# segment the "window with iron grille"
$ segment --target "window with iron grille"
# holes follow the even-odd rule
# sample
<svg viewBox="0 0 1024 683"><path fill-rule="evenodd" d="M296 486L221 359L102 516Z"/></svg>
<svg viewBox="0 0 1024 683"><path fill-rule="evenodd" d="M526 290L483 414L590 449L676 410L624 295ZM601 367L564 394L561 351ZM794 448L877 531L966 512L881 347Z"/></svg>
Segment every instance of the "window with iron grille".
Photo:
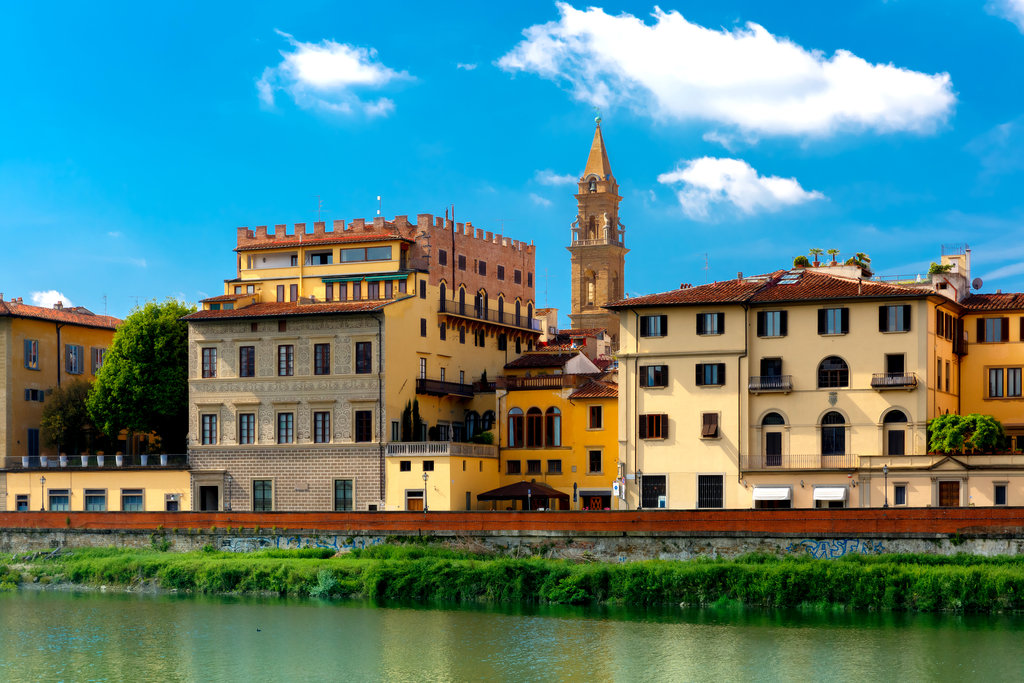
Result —
<svg viewBox="0 0 1024 683"><path fill-rule="evenodd" d="M527 468L527 474L538 475L542 473L541 466L541 460L537 459L526 460Z"/></svg>
<svg viewBox="0 0 1024 683"><path fill-rule="evenodd" d="M340 479L334 481L334 511L352 511L354 508L354 481L351 479Z"/></svg>
<svg viewBox="0 0 1024 683"><path fill-rule="evenodd" d="M247 445L255 443L255 413L241 413L239 416L239 444Z"/></svg>
<svg viewBox="0 0 1024 683"><path fill-rule="evenodd" d="M664 387L668 386L668 381L669 371L667 365L653 365L651 366L640 366L640 385L643 387Z"/></svg>
<svg viewBox="0 0 1024 683"><path fill-rule="evenodd" d="M356 374L368 374L372 373L372 342L364 341L355 343L355 370Z"/></svg>
<svg viewBox="0 0 1024 683"><path fill-rule="evenodd" d="M273 510L272 480L266 479L256 479L252 481L253 491L253 500L252 509L256 512L268 512Z"/></svg>
<svg viewBox="0 0 1024 683"><path fill-rule="evenodd" d="M547 461L548 465L548 474L562 474L562 461L559 459L550 459Z"/></svg>
<svg viewBox="0 0 1024 683"><path fill-rule="evenodd" d="M331 415L329 411L317 411L313 413L314 443L329 443L331 440Z"/></svg>
<svg viewBox="0 0 1024 683"><path fill-rule="evenodd" d="M506 474L521 474L521 461L517 460L506 460Z"/></svg>
<svg viewBox="0 0 1024 683"><path fill-rule="evenodd" d="M667 438L668 428L668 416L665 414L642 414L638 416L639 438L644 439L663 439Z"/></svg>
<svg viewBox="0 0 1024 683"><path fill-rule="evenodd" d="M294 414L289 412L278 413L277 420L277 443L282 444L289 444L294 442Z"/></svg>
<svg viewBox="0 0 1024 683"><path fill-rule="evenodd" d="M646 475L641 475L641 508L658 508L660 500L667 496L667 479L665 475Z"/></svg>
<svg viewBox="0 0 1024 683"><path fill-rule="evenodd" d="M217 443L217 416L212 414L205 414L201 416L201 423L202 427L201 440L202 445L213 445Z"/></svg>
<svg viewBox="0 0 1024 683"><path fill-rule="evenodd" d="M256 355L254 346L243 346L239 348L239 377L255 377L255 369Z"/></svg>
<svg viewBox="0 0 1024 683"><path fill-rule="evenodd" d="M373 440L373 425L372 412L368 410L355 411L355 442L368 442Z"/></svg>
<svg viewBox="0 0 1024 683"><path fill-rule="evenodd" d="M724 475L697 475L697 508L720 508L724 507Z"/></svg>
<svg viewBox="0 0 1024 683"><path fill-rule="evenodd" d="M294 376L294 345L278 345L278 376Z"/></svg>
<svg viewBox="0 0 1024 683"><path fill-rule="evenodd" d="M725 384L725 363L700 363L696 365L695 381L697 386L720 386Z"/></svg>

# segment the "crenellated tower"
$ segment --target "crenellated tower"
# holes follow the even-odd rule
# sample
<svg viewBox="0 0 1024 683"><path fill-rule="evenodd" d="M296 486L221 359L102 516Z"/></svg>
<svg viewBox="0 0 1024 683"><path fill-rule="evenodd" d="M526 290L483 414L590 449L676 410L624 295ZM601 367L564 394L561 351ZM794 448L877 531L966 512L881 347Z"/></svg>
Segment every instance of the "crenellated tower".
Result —
<svg viewBox="0 0 1024 683"><path fill-rule="evenodd" d="M619 336L618 314L602 308L605 304L622 299L624 290L624 257L628 251L623 244L625 227L619 220L618 208L621 198L618 194L618 185L612 173L600 125L600 118L597 118L593 141L584 171L578 182L578 215L572 224L571 261L572 298L570 318L573 329L605 328L612 339L613 346L617 348Z"/></svg>

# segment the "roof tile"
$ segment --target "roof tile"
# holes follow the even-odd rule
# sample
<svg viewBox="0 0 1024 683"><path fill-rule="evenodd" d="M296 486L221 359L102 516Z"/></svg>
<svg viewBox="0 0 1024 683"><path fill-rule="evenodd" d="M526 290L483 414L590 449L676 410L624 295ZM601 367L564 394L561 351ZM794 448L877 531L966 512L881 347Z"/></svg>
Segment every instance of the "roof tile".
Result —
<svg viewBox="0 0 1024 683"><path fill-rule="evenodd" d="M58 309L28 305L11 301L0 301L0 316L6 316L38 319L97 328L115 329L123 322L115 317L95 314L82 307L73 307Z"/></svg>
<svg viewBox="0 0 1024 683"><path fill-rule="evenodd" d="M272 317L375 312L382 309L394 301L388 300L372 301L354 301L308 304L300 304L296 302L272 302L260 303L236 309L224 310L203 310L184 316L183 320L194 321Z"/></svg>

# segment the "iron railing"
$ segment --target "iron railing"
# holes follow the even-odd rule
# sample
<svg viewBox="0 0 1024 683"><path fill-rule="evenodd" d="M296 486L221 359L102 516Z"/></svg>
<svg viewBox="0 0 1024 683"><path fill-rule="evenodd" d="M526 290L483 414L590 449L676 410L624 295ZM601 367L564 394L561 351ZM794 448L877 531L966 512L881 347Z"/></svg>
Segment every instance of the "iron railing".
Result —
<svg viewBox="0 0 1024 683"><path fill-rule="evenodd" d="M457 316L469 319L480 320L533 331L540 331L540 320L527 316L522 312L518 315L488 308L478 307L470 303L463 304L455 301L442 300L439 307L439 313Z"/></svg>
<svg viewBox="0 0 1024 683"><path fill-rule="evenodd" d="M422 378L417 378L416 383L416 394L445 396L450 395L464 397L472 397L474 394L473 385L467 384Z"/></svg>
<svg viewBox="0 0 1024 683"><path fill-rule="evenodd" d="M456 457L497 457L497 447L493 445L455 442L393 442L386 444L386 457L393 457L432 456L439 457L449 456Z"/></svg>
<svg viewBox="0 0 1024 683"><path fill-rule="evenodd" d="M745 471L762 470L841 470L858 469L861 456L855 454L833 455L809 454L778 454L774 455L758 454L745 454L740 456L740 468Z"/></svg>
<svg viewBox="0 0 1024 683"><path fill-rule="evenodd" d="M915 388L918 383L915 372L885 372L883 373L874 373L871 380L871 387L877 389Z"/></svg>
<svg viewBox="0 0 1024 683"><path fill-rule="evenodd" d="M749 391L757 393L766 392L788 392L792 391L792 375L779 375L777 376L751 376L749 380Z"/></svg>
<svg viewBox="0 0 1024 683"><path fill-rule="evenodd" d="M30 469L108 470L128 467L135 468L182 468L188 466L188 456L183 454L111 455L74 455L60 456L56 455L38 456L4 457L0 463L4 470Z"/></svg>

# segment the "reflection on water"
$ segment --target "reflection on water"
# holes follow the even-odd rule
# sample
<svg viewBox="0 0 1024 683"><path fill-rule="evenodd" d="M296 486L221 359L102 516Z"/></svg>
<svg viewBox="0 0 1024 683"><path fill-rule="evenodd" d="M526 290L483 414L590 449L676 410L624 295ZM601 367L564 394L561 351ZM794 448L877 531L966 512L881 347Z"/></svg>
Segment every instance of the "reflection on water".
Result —
<svg viewBox="0 0 1024 683"><path fill-rule="evenodd" d="M562 680L579 677L600 680L890 680L933 680L971 677L986 680L1024 679L1024 619L1015 617L878 614L859 615L735 610L520 608L375 607L367 604L280 600L22 592L0 595L0 676L5 680L251 680Z"/></svg>

